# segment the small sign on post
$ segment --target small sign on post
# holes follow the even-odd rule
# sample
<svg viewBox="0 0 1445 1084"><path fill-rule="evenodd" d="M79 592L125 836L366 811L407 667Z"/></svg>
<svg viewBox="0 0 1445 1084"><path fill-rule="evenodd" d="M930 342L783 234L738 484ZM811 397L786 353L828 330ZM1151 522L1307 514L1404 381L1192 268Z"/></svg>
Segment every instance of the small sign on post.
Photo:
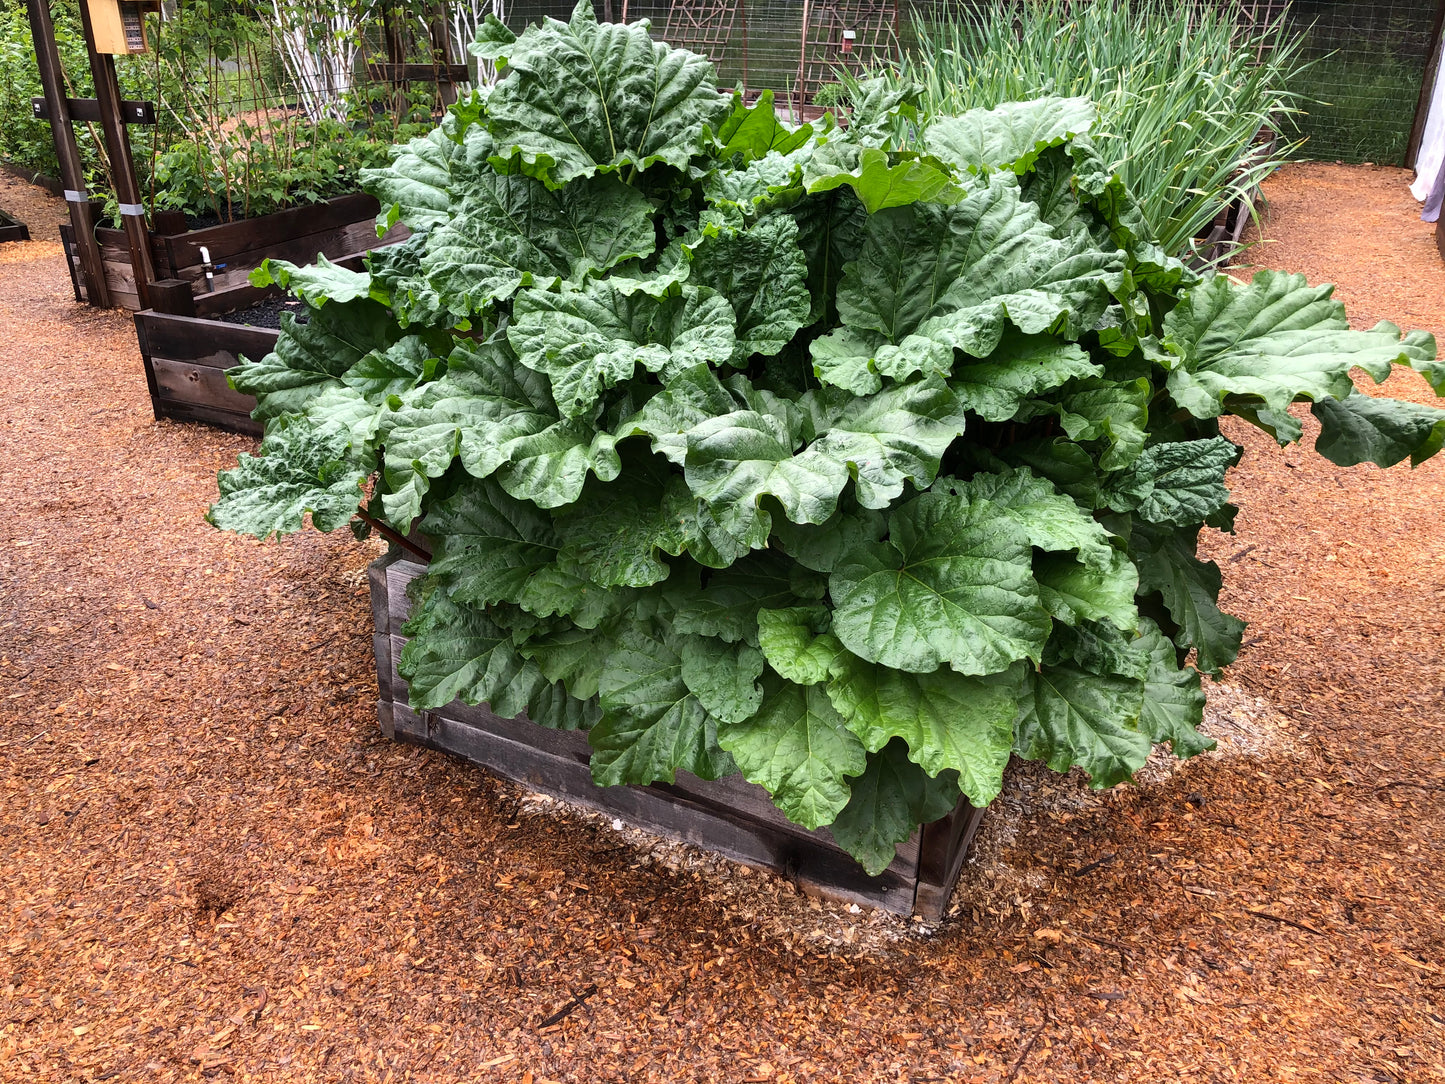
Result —
<svg viewBox="0 0 1445 1084"><path fill-rule="evenodd" d="M144 17L146 13L160 10L160 0L84 0L89 13L95 40L95 52L116 55L142 54L148 50Z"/></svg>

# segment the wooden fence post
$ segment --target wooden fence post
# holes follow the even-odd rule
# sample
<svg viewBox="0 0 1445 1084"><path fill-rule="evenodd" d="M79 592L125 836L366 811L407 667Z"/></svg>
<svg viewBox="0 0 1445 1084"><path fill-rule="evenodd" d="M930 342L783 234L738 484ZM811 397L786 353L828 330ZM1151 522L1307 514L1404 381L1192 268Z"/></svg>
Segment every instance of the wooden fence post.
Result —
<svg viewBox="0 0 1445 1084"><path fill-rule="evenodd" d="M151 257L146 217L140 194L121 106L121 99L113 56L98 52L88 5L82 0L78 5L100 113L103 133L111 165L111 172L127 242L141 309L149 308L149 285L155 278Z"/></svg>
<svg viewBox="0 0 1445 1084"><path fill-rule="evenodd" d="M73 132L53 26L47 0L26 0L33 43L73 232L89 303L94 306L109 307L110 299L99 246L95 238L93 214L85 187L84 172Z"/></svg>

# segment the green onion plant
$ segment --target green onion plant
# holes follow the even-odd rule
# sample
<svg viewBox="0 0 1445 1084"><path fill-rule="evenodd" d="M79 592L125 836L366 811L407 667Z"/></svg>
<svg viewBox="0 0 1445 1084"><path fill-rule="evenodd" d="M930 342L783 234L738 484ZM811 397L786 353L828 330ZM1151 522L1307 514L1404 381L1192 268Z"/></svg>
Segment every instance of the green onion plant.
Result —
<svg viewBox="0 0 1445 1084"><path fill-rule="evenodd" d="M1190 254L1194 240L1234 199L1243 198L1251 214L1256 186L1289 157L1299 144L1276 135L1286 118L1300 111L1290 83L1303 68L1300 39L1279 22L1267 27L1246 27L1237 17L1237 2L1078 0L964 0L959 15L942 19L915 10L901 65L889 77L922 85L921 129L935 118L1048 94L1091 97L1099 109L1099 124L1092 136L1104 159L1121 175L1162 245L1172 254Z"/></svg>

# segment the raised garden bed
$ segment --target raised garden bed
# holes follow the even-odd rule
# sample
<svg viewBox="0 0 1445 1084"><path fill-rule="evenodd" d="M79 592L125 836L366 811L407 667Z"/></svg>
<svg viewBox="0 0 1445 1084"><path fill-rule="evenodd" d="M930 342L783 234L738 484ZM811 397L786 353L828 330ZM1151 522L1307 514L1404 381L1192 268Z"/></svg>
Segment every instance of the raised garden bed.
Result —
<svg viewBox="0 0 1445 1084"><path fill-rule="evenodd" d="M156 418L203 422L258 437L263 427L249 417L256 401L229 388L224 373L243 357L258 359L273 350L277 336L274 326L248 326L230 314L279 301L287 295L277 288L250 286L249 275L266 257L310 263L320 252L340 266L356 268L369 249L403 240L409 232L400 225L378 240L374 223L379 204L373 197L361 194L341 197L324 204L285 211L258 219L175 234L153 235L152 244L158 274L166 276L151 285L152 308L135 312L137 335ZM97 231L104 247L109 244L108 277L118 258L125 266L116 274L130 275L121 231ZM70 265L77 299L83 299L82 281L74 257ZM257 324L274 325L274 319L261 318Z"/></svg>
<svg viewBox="0 0 1445 1084"><path fill-rule="evenodd" d="M487 709L454 702L439 710L415 712L408 705L407 684L396 668L405 639L400 630L411 608L406 586L425 569L421 564L392 554L373 563L370 572L381 729L388 737L458 755L532 789L606 813L658 835L691 842L751 866L771 870L820 895L934 920L941 919L983 812L962 799L950 815L925 826L899 847L893 863L879 876L870 878L824 829L809 831L785 819L763 788L734 777L708 782L679 771L672 785L598 787L592 782L588 762L590 750L585 733L545 729L522 717L504 720Z"/></svg>
<svg viewBox="0 0 1445 1084"><path fill-rule="evenodd" d="M27 226L0 208L0 242L15 241L26 241L30 239L30 234Z"/></svg>
<svg viewBox="0 0 1445 1084"><path fill-rule="evenodd" d="M150 235L151 255L161 293L177 291L176 283L188 284L197 308L180 314L201 316L246 307L258 299L261 293L247 283L248 276L266 257L310 263L320 252L334 260L402 239L408 234L403 226L379 240L374 229L379 206L377 199L359 192L316 204L198 230L185 230L183 216L161 213ZM142 308L123 230L100 227L95 230L113 305L135 311ZM69 255L72 284L78 301L88 300L72 231L67 225L60 230Z"/></svg>
<svg viewBox="0 0 1445 1084"><path fill-rule="evenodd" d="M276 330L147 310L135 313L135 323L155 418L208 423L238 433L260 436L263 425L249 417L256 404L255 398L230 389L224 372L237 364L242 356L259 359L274 349L278 334Z"/></svg>

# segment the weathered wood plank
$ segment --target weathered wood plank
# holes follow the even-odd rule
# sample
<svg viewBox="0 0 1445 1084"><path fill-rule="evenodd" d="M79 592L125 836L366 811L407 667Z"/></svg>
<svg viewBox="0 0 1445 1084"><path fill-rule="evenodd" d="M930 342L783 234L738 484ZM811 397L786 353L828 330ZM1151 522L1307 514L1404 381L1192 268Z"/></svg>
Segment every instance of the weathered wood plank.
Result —
<svg viewBox="0 0 1445 1084"><path fill-rule="evenodd" d="M397 702L391 705L394 737L460 756L528 787L623 819L656 834L697 844L745 864L770 869L830 897L907 914L915 898L912 880L891 871L870 879L855 862L829 842L779 831L776 826L721 804L699 801L693 792L661 787L596 787L586 765L492 731L466 724L439 712L414 713ZM689 781L690 788L704 784L704 780Z"/></svg>
<svg viewBox="0 0 1445 1084"><path fill-rule="evenodd" d="M254 397L237 392L228 385L224 367L187 361L176 361L153 355L151 362L160 395L165 400L215 408L246 415L256 406Z"/></svg>
<svg viewBox="0 0 1445 1084"><path fill-rule="evenodd" d="M172 266L177 269L198 266L201 262L200 247L206 247L212 262L225 263L244 253L286 243L295 238L374 219L380 208L376 198L357 192L322 203L293 208L258 217L167 237Z"/></svg>
<svg viewBox="0 0 1445 1084"><path fill-rule="evenodd" d="M260 437L264 426L247 415L201 405L171 400L162 400L162 410L158 418L171 421L201 423L242 435Z"/></svg>
<svg viewBox="0 0 1445 1084"><path fill-rule="evenodd" d="M544 792L625 818L650 831L696 843L740 861L777 871L820 893L904 913L914 911L933 920L941 917L981 813L962 802L950 817L924 829L900 847L892 865L879 878L869 878L824 829L812 833L788 821L763 789L736 777L710 782L680 772L674 785L599 788L592 784L588 762L590 751L585 734L539 728L524 717L502 719L485 707L454 702L439 710L416 712L407 705L407 687L396 666L406 639L400 631L410 608L405 586L425 569L418 562L394 556L374 564L370 572L379 686L387 706L377 714L389 735L467 758L500 775Z"/></svg>
<svg viewBox="0 0 1445 1084"><path fill-rule="evenodd" d="M142 314L153 355L174 360L188 360L215 365L233 366L241 356L259 360L274 349L278 333L274 330L150 312Z"/></svg>

